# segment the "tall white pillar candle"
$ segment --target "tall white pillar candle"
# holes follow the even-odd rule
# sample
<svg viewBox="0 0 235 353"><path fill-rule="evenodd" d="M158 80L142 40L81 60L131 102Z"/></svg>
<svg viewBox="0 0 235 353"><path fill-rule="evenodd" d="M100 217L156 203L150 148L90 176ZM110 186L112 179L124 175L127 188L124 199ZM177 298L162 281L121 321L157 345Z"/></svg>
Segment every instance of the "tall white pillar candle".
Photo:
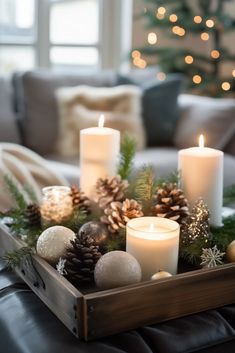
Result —
<svg viewBox="0 0 235 353"><path fill-rule="evenodd" d="M176 222L165 218L155 217L141 217L130 220L127 224L127 246L126 251L134 256L139 261L142 271L142 280L150 280L152 275L161 269L170 272L172 275L177 273L179 243L179 224Z"/></svg>
<svg viewBox="0 0 235 353"><path fill-rule="evenodd" d="M99 178L103 178L116 175L117 172L118 158L120 150L120 132L111 128L103 127L104 120L103 115L101 115L98 127L94 127L81 130L80 135L80 186L82 191L91 198L95 197L94 191L96 182Z"/></svg>
<svg viewBox="0 0 235 353"><path fill-rule="evenodd" d="M215 149L204 147L203 135L200 135L199 147L194 147L186 149L180 150L178 156L178 168L181 178L181 185L188 200L191 207L193 206L197 199L202 198L209 208L210 214L210 223L215 226L221 226L222 222L223 185L223 152Z"/></svg>

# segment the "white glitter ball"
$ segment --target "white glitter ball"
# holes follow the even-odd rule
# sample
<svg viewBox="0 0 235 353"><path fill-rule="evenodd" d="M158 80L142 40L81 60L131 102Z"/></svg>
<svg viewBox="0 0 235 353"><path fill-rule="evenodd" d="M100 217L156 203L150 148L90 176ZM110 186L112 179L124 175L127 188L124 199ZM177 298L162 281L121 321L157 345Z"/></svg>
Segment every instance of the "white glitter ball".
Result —
<svg viewBox="0 0 235 353"><path fill-rule="evenodd" d="M67 248L71 245L69 242L75 238L75 233L70 229L63 226L54 226L49 228L42 232L37 241L37 245L36 247L38 255L43 258L47 261L51 263L57 263L60 257L63 257Z"/></svg>
<svg viewBox="0 0 235 353"><path fill-rule="evenodd" d="M96 285L100 288L104 289L108 289L127 285L141 281L141 268L138 262L133 256L126 252L122 251L112 251L107 253L100 258L96 265L94 274Z"/></svg>

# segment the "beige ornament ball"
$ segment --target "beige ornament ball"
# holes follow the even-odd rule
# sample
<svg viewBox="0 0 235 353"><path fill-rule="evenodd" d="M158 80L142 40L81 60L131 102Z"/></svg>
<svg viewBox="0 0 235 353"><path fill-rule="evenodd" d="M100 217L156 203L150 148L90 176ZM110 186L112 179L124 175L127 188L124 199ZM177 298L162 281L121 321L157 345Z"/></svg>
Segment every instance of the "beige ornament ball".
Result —
<svg viewBox="0 0 235 353"><path fill-rule="evenodd" d="M158 272L151 276L151 280L156 280L164 278L171 277L172 275L172 274L168 272L163 270L159 270Z"/></svg>
<svg viewBox="0 0 235 353"><path fill-rule="evenodd" d="M235 240L233 240L229 245L227 248L226 253L226 259L230 262L235 262Z"/></svg>
<svg viewBox="0 0 235 353"><path fill-rule="evenodd" d="M75 233L70 229L66 227L62 226L52 226L43 231L39 237L37 241L36 250L37 250L37 254L48 262L55 265L64 254L66 250L70 245L70 241L75 238Z"/></svg>
<svg viewBox="0 0 235 353"><path fill-rule="evenodd" d="M94 274L95 282L98 287L102 289L109 289L136 283L141 281L141 269L140 265L136 259L130 254L126 252L122 251L112 251L107 253L100 258L96 265Z"/></svg>

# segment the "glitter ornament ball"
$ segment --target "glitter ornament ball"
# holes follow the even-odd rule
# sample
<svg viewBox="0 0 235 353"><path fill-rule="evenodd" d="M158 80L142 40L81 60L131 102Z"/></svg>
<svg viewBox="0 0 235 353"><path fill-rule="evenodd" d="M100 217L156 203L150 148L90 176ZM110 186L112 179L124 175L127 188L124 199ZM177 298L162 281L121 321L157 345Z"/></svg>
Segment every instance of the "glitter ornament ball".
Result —
<svg viewBox="0 0 235 353"><path fill-rule="evenodd" d="M226 257L229 262L235 262L235 240L233 240L229 245L227 248L226 253Z"/></svg>
<svg viewBox="0 0 235 353"><path fill-rule="evenodd" d="M102 289L109 289L123 286L139 282L141 281L141 269L140 265L136 259L131 255L126 252L122 251L112 251L107 253L100 258L96 265L94 274L95 282L98 287Z"/></svg>
<svg viewBox="0 0 235 353"><path fill-rule="evenodd" d="M107 239L108 235L108 232L105 226L100 222L94 221L90 221L81 226L80 230L79 231L79 235L83 234L84 236L88 236L93 238L96 245L103 245Z"/></svg>
<svg viewBox="0 0 235 353"><path fill-rule="evenodd" d="M37 241L37 247L36 245L37 254L41 257L47 261L52 264L56 264L61 256L62 258L65 253L67 248L71 245L69 242L75 238L75 233L70 229L63 226L53 226L48 228L42 232Z"/></svg>
<svg viewBox="0 0 235 353"><path fill-rule="evenodd" d="M172 275L172 274L168 272L163 270L159 270L158 272L151 276L151 280L156 280L164 278L171 277Z"/></svg>

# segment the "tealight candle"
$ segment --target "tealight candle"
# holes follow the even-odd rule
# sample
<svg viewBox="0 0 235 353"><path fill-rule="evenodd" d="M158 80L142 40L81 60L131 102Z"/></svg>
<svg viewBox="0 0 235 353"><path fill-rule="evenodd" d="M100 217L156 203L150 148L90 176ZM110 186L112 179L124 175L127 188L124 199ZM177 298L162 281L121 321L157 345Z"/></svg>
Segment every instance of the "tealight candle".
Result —
<svg viewBox="0 0 235 353"><path fill-rule="evenodd" d="M72 214L73 210L73 207L71 193L71 188L64 186L50 186L42 189L43 196L42 203L40 210L41 210L42 224L45 228L53 225L58 225L68 220Z"/></svg>
<svg viewBox="0 0 235 353"><path fill-rule="evenodd" d="M176 222L165 218L155 217L141 217L130 220L127 224L127 246L126 251L134 256L140 264L142 271L142 280L150 280L151 276L161 269L175 275L177 272L178 259L179 241L179 224Z"/></svg>
<svg viewBox="0 0 235 353"><path fill-rule="evenodd" d="M191 207L193 206L197 199L202 198L209 208L210 216L210 223L215 226L222 226L222 213L223 191L223 152L215 149L204 147L204 139L202 134L199 139L199 147L194 147L186 149L180 150L178 156L178 168L181 178L181 185L188 200Z"/></svg>
<svg viewBox="0 0 235 353"><path fill-rule="evenodd" d="M98 127L94 127L81 130L80 135L80 186L82 191L90 198L95 198L95 184L98 179L116 175L117 172L118 158L120 150L120 131L113 129L104 127L104 116L101 114Z"/></svg>

